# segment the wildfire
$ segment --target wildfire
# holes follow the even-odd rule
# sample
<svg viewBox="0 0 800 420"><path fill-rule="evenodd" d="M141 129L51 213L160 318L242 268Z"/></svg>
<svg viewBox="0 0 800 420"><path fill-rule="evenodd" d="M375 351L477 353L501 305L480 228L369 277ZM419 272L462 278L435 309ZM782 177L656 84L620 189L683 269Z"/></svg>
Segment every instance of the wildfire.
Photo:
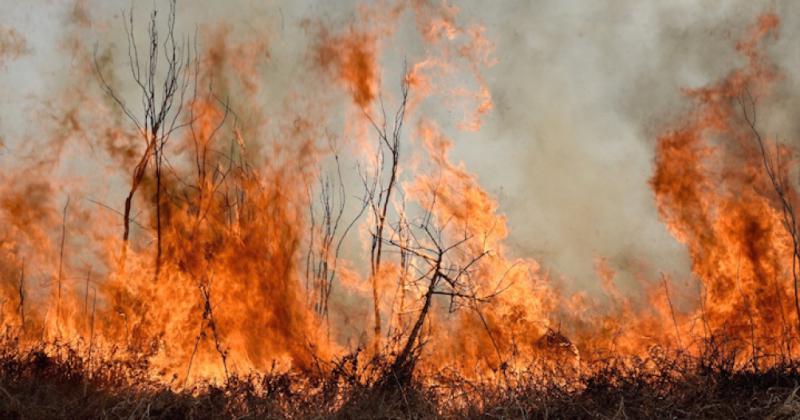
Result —
<svg viewBox="0 0 800 420"><path fill-rule="evenodd" d="M0 312L6 331L26 345L43 341L68 343L96 358L146 357L153 377L173 387L277 368L313 376L330 369L334 361L359 350L364 361L387 354L397 370L408 369L428 378L449 367L470 378L497 375L548 361L580 371L588 360L608 354L643 355L655 346L677 352L700 352L711 337L725 337L729 346L749 352L741 361L794 354L798 314L792 258L796 250L785 207L797 197L786 177L793 164L790 150L757 131L755 115L779 75L762 49L768 37L777 37L779 19L765 14L736 47L746 63L719 82L684 92L695 107L657 139L651 186L661 219L688 251L700 294L689 298L673 279L633 276L642 296L634 297L621 290L619 276L600 255L594 263L605 298L570 292L535 259L517 255L507 242L510 227L498 201L451 151L461 131L477 131L494 104L483 71L494 64L493 45L481 24L464 23L457 8L423 0L359 7L356 23L340 25L306 21L312 40L304 63L323 88L317 97L301 98L301 88L289 95L284 111L263 110L260 95L270 95L259 74L272 59L267 41L241 38L229 27L203 28L198 42L177 43L174 57L163 86L175 83L171 105L138 109L138 97L126 91L110 57L74 42L83 78L101 79L106 91L76 93L77 105L54 117L54 137L0 172ZM393 41L409 16L423 52L386 65ZM97 160L95 177L109 178L111 186L85 175L69 177L68 165L79 159ZM462 114L456 122L441 122L425 107L439 107ZM122 206L130 190L130 214ZM775 179L764 168L772 161ZM397 90L386 81L398 79Z"/></svg>
<svg viewBox="0 0 800 420"><path fill-rule="evenodd" d="M697 102L697 109L677 128L660 137L657 148L655 173L651 181L660 213L673 235L688 247L694 273L701 282L702 292L700 307L693 316L701 324L705 334L719 333L738 341L752 343L756 353L779 354L791 353L792 326L797 322L797 313L792 313L793 301L791 264L792 246L775 193L764 170L762 153L742 112L757 112L755 108L769 92L769 86L778 76L760 49L763 38L777 33L778 18L772 14L761 17L747 38L736 46L748 63L712 86L687 91L687 95ZM785 167L780 170L788 170L791 161L785 150L778 150Z"/></svg>

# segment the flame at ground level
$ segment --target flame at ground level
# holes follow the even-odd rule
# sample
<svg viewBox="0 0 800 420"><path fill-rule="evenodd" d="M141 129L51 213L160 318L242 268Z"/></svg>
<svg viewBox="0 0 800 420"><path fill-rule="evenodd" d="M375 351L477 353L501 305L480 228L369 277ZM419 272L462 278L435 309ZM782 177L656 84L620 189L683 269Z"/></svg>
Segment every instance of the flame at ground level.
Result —
<svg viewBox="0 0 800 420"><path fill-rule="evenodd" d="M481 116L493 108L480 69L493 63L482 27L457 23L457 9L416 1L398 4L375 25L354 25L338 32L321 26L310 60L320 80L332 83L349 101L344 130L358 141L336 143L324 123L324 111L313 105L270 126L258 106L255 71L265 44L234 45L225 30L213 31L208 52L183 66L188 75L176 120L182 128L169 136L123 128L118 114L111 128L76 109L61 121L78 134L91 136L112 163L114 175L131 179L132 236L121 237L118 211L60 199L62 189L81 196L79 181L58 183L46 174L71 157L53 138L54 159L30 159L0 172L0 313L7 333L26 345L44 342L68 343L96 358L146 360L154 379L178 386L203 378L215 379L278 368L312 375L332 369L335 361L355 352L363 363L380 353L396 359L412 353L425 379L448 367L465 377L493 376L543 363L579 373L589 360L610 355L645 355L655 347L674 352L701 353L713 336L741 355L739 362L768 364L796 354L798 315L792 260L795 249L784 203L794 203L795 190L783 182L783 204L764 166L764 143L781 182L792 169L791 151L766 138L756 141L757 126L747 124L778 75L761 50L764 38L778 34L778 17L765 14L737 47L747 64L713 85L686 92L695 109L658 138L652 187L659 213L675 238L686 246L700 291L691 305L677 305L678 291L670 278L637 278L643 297L633 298L620 291L614 270L600 257L595 265L607 299L569 293L532 258L516 258L505 242L510 230L497 202L462 163L451 161L453 142L442 127L418 110L438 96L466 102L467 119L456 126L477 131ZM432 50L405 70L393 126L380 95L381 51L407 7L413 13L417 34ZM363 190L352 222L348 219L339 148L360 149L358 171ZM354 251L339 254L352 227L371 256L371 271L360 266ZM447 74L466 67L472 86L445 86ZM110 116L109 103L87 101ZM322 176L333 161L336 169L333 181ZM221 99L226 94L240 99L233 104ZM364 7L363 15L374 17L377 12Z"/></svg>

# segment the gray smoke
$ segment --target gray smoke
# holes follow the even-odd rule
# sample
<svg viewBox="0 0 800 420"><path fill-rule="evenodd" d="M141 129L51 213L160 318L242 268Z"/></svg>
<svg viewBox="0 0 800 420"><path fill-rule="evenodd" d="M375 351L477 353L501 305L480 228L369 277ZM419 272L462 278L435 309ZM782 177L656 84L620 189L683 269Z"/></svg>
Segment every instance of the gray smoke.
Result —
<svg viewBox="0 0 800 420"><path fill-rule="evenodd" d="M770 47L772 55L786 75L768 123L782 139L796 138L798 120L791 112L797 108L798 78L793 75L800 62L795 34L800 5L789 0L757 4L751 1L673 1L607 0L603 1L521 0L491 2L472 0L454 3L461 11L461 19L482 22L495 45L498 64L485 73L496 105L480 133L447 133L456 139L455 157L478 174L483 185L500 199L501 211L509 217L511 232L510 242L517 255L534 257L558 275L573 279L578 288L598 289L593 267L595 257L607 257L612 267L626 274L644 273L652 279L661 271L688 278L688 260L684 248L672 238L658 218L648 180L652 172L653 148L657 134L674 122L689 105L679 90L683 87L697 87L716 80L741 62L732 45L761 12L774 11L782 18L781 39ZM0 86L5 100L0 103L0 133L9 150L14 150L20 140L37 132L29 123L29 113L64 81L75 64L62 50L65 32L80 30L89 45L116 46L118 55L122 50L121 12L134 4L141 31L152 2L87 0L77 2L36 0L23 2L0 0L0 27L13 28L25 37L28 53L0 67ZM270 53L269 63L263 71L265 113L277 112L308 74L306 50L313 36L303 25L303 21L320 19L345 24L355 16L355 1L205 1L182 1L179 7L180 31L191 33L194 28L226 22L235 34L265 36ZM404 37L392 48L402 57ZM408 45L409 52L419 50L419 45ZM10 153L0 149L0 160ZM438 119L451 117L442 112Z"/></svg>

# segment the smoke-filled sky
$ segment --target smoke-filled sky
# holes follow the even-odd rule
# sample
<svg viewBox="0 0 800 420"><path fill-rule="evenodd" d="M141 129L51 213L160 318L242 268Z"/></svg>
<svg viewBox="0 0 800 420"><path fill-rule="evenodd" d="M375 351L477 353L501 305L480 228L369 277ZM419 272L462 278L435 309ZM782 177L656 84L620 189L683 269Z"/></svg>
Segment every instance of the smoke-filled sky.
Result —
<svg viewBox="0 0 800 420"><path fill-rule="evenodd" d="M494 43L493 58L497 63L483 71L495 105L478 132L451 132L455 142L454 157L479 176L482 185L497 197L510 225L510 243L518 255L535 257L543 266L590 289L596 281L594 266L596 257L607 257L611 266L622 272L669 272L688 275L688 261L684 248L671 237L658 217L649 184L656 136L688 107L680 88L701 86L722 76L741 62L734 49L735 40L760 12L773 11L783 19L780 38L769 47L785 78L779 88L789 91L798 87L792 71L800 66L800 54L787 33L797 27L800 8L796 2L607 0L603 1L468 1L451 2L460 10L459 19L484 24L487 38ZM79 65L70 52L67 34L80 34L79 41L97 49L125 45L120 13L133 5L142 30L153 2L37 0L23 2L2 0L0 4L0 138L3 142L0 159L11 159L24 141L39 134L35 115L65 83L73 83ZM178 4L179 32L189 33L225 23L232 32L264 40L270 63L260 71L266 113L285 105L292 92L302 90L306 50L314 35L308 24L321 21L330 26L349 25L359 17L355 1L189 1ZM404 59L426 48L401 32L385 51L384 68L398 68ZM776 134L785 139L796 135L789 113L793 107L784 107L784 114L773 117ZM462 116L452 110L433 110L442 125L455 124ZM83 78L88 90L99 92L96 78ZM92 163L71 162L78 167Z"/></svg>

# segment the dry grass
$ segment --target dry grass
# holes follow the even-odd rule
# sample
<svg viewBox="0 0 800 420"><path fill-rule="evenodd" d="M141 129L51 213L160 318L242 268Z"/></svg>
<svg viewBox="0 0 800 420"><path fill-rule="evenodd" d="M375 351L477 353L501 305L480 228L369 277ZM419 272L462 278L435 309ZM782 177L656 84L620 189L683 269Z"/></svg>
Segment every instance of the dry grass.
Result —
<svg viewBox="0 0 800 420"><path fill-rule="evenodd" d="M0 350L0 418L197 418L610 418L755 418L786 419L800 417L800 364L789 360L776 362L768 369L734 367L733 356L711 351L701 357L671 356L653 352L645 358L617 358L594 362L591 374L566 379L557 372L538 369L513 374L501 372L493 381L469 382L452 372L442 372L435 379L436 386L416 384L401 390L365 380L364 372L386 366L379 361L370 367L358 367L353 357L342 359L324 378L295 373L273 373L232 378L225 385L199 384L179 392L147 378L147 360L128 358L122 361L109 358L89 364L83 355L68 346L49 345L22 351L13 340L6 340Z"/></svg>

